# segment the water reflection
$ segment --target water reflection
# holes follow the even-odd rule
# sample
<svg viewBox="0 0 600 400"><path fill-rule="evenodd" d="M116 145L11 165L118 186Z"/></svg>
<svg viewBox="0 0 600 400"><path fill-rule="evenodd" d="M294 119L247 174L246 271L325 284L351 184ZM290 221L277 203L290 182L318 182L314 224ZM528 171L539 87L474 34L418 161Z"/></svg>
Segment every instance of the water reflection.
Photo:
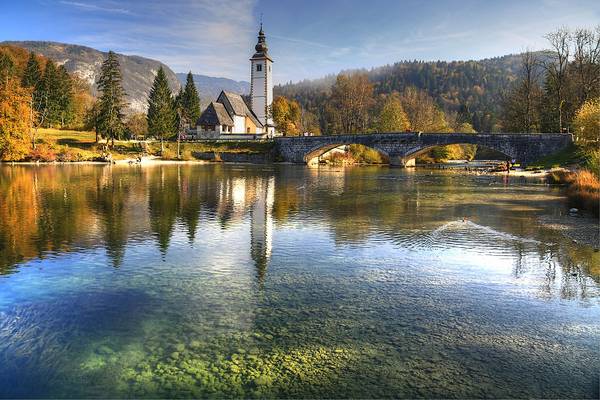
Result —
<svg viewBox="0 0 600 400"><path fill-rule="evenodd" d="M555 213L562 205L556 194L541 186L522 184L508 185L495 177L472 177L375 169L316 169L226 166L171 165L150 167L72 166L16 166L0 168L0 272L7 275L24 262L100 246L104 247L113 267L121 266L131 240L144 242L153 239L166 263L172 239L178 229L186 233L189 247L206 240L207 228L216 223L225 231L243 225L249 232L249 255L254 262L258 279L264 281L273 249L275 226L283 228L300 225L326 227L338 246L388 241L401 249L408 249L415 253L406 258L442 257L447 262L475 259L485 260L487 255L493 255L492 263L511 262L515 279L537 279L542 296L585 299L597 292L589 288L598 284L598 256L589 248L571 245L556 235L539 228L532 213ZM245 245L235 241L222 244L224 250Z"/></svg>
<svg viewBox="0 0 600 400"><path fill-rule="evenodd" d="M557 213L564 207L560 195L545 186L493 178L381 168L309 169L292 166L167 165L153 167L72 165L68 166L0 166L0 397L447 397L592 397L597 395L599 285L598 255L589 247L574 244L537 223L536 216Z"/></svg>

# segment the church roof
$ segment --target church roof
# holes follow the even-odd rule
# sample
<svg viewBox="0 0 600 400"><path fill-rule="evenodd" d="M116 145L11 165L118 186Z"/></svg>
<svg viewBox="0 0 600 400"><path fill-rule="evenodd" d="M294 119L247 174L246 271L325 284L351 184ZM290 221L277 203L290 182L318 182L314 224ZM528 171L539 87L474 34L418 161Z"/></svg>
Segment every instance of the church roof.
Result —
<svg viewBox="0 0 600 400"><path fill-rule="evenodd" d="M222 91L217 100L217 102L223 105L227 111L229 115L246 116L250 118L257 127L263 127L263 125L258 119L254 113L248 107L243 99L239 94L231 92Z"/></svg>
<svg viewBox="0 0 600 400"><path fill-rule="evenodd" d="M223 125L232 126L234 125L233 120L230 116L225 107L222 103L216 102L211 102L201 115L198 120L197 125Z"/></svg>

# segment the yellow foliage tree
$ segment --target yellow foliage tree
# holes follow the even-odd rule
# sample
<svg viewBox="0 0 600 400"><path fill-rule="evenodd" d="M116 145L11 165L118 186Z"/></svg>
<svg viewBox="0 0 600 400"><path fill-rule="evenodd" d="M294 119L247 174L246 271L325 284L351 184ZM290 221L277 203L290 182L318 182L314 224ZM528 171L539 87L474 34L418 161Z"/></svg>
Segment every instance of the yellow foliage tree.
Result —
<svg viewBox="0 0 600 400"><path fill-rule="evenodd" d="M580 139L590 141L596 141L600 140L600 97L598 98L591 99L582 104L582 105L577 112L573 121L575 135L578 140Z"/></svg>
<svg viewBox="0 0 600 400"><path fill-rule="evenodd" d="M30 123L32 115L31 104L31 94L29 90L22 88L17 80L13 77L6 77L3 82L0 82L0 159L7 161L14 161L23 159L28 152L28 145L27 140L30 128Z"/></svg>
<svg viewBox="0 0 600 400"><path fill-rule="evenodd" d="M405 112L398 94L393 94L388 96L384 103L380 113L377 127L379 132L403 132L410 129L410 123L407 115Z"/></svg>
<svg viewBox="0 0 600 400"><path fill-rule="evenodd" d="M282 133L286 136L295 136L300 133L301 121L301 108L298 102L294 100L290 100L282 96L279 96L274 99L271 108L272 115L278 131Z"/></svg>

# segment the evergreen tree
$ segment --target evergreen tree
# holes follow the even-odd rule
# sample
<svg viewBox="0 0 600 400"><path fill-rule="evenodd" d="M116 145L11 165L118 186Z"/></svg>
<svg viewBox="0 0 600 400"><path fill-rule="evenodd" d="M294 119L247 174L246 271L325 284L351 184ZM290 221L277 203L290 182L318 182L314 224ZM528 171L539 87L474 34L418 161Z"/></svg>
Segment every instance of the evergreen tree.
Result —
<svg viewBox="0 0 600 400"><path fill-rule="evenodd" d="M161 66L156 76L151 90L148 102L148 111L147 115L148 123L148 131L150 135L160 138L161 142L161 151L164 150L163 144L163 140L171 136L176 132L177 124L175 106L175 102L172 97L165 72Z"/></svg>
<svg viewBox="0 0 600 400"><path fill-rule="evenodd" d="M0 83L6 84L9 78L13 77L16 71L15 65L13 59L9 55L1 53L0 56Z"/></svg>
<svg viewBox="0 0 600 400"><path fill-rule="evenodd" d="M110 50L107 58L103 63L101 69L101 73L97 83L98 89L101 93L98 110L98 118L97 120L99 131L111 139L113 147L115 137L119 138L124 131L123 110L126 105L124 99L125 93L122 87L122 77L119 62L115 53Z"/></svg>
<svg viewBox="0 0 600 400"><path fill-rule="evenodd" d="M73 82L71 77L64 66L59 66L57 73L57 78L59 90L57 94L57 105L61 128L63 127L71 122L74 116Z"/></svg>
<svg viewBox="0 0 600 400"><path fill-rule="evenodd" d="M181 104L183 116L191 126L195 125L201 113L200 108L200 101L198 92L194 82L193 76L190 70L187 76L185 88L181 96Z"/></svg>
<svg viewBox="0 0 600 400"><path fill-rule="evenodd" d="M42 75L39 62L37 58L33 52L31 52L23 75L21 83L23 87L28 88L34 88L38 86L42 78Z"/></svg>
<svg viewBox="0 0 600 400"><path fill-rule="evenodd" d="M36 89L36 97L40 99L38 106L41 113L45 114L44 125L47 126L51 126L60 123L61 119L60 101L61 91L60 83L56 64L52 61L48 59L42 80Z"/></svg>

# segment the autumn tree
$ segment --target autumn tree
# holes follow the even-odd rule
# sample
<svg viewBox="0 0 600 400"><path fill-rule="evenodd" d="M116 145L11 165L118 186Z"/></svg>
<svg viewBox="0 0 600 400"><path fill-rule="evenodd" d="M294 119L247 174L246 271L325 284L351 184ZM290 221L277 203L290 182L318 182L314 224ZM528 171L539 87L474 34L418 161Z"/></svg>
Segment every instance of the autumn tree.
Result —
<svg viewBox="0 0 600 400"><path fill-rule="evenodd" d="M99 129L99 125L100 105L97 100L92 102L85 112L83 120L83 125L84 129L89 130L93 130L95 133L95 142L98 143L101 136Z"/></svg>
<svg viewBox="0 0 600 400"><path fill-rule="evenodd" d="M331 90L331 94L326 109L332 132L337 134L366 132L369 126L370 112L374 104L373 91L373 86L366 74L339 74Z"/></svg>
<svg viewBox="0 0 600 400"><path fill-rule="evenodd" d="M99 131L112 141L112 146L114 146L114 139L120 137L124 131L124 109L126 105L124 98L125 93L122 87L122 77L119 62L115 53L110 50L107 58L103 63L97 85L101 95L99 99L97 121Z"/></svg>
<svg viewBox="0 0 600 400"><path fill-rule="evenodd" d="M401 102L399 95L396 93L391 94L393 95L386 96L377 121L377 130L380 132L403 132L410 129L410 122Z"/></svg>
<svg viewBox="0 0 600 400"><path fill-rule="evenodd" d="M588 100L577 111L573 122L575 135L578 140L593 141L600 141L600 97Z"/></svg>
<svg viewBox="0 0 600 400"><path fill-rule="evenodd" d="M31 91L22 87L16 77L10 73L10 69L2 67L2 61L0 55L0 71L2 78L0 81L0 159L7 161L21 160L27 153L27 137L30 127L29 123L32 110L30 106Z"/></svg>
<svg viewBox="0 0 600 400"><path fill-rule="evenodd" d="M535 54L528 50L521 55L521 75L519 79L505 96L502 103L503 107L503 130L510 132L523 132L525 133L536 132L540 130L540 103L542 95L542 90L539 84L540 68L540 63Z"/></svg>
<svg viewBox="0 0 600 400"><path fill-rule="evenodd" d="M321 135L320 122L318 118L314 113L301 109L301 133L307 133L314 136Z"/></svg>
<svg viewBox="0 0 600 400"><path fill-rule="evenodd" d="M575 94L578 104L582 104L588 100L594 97L600 96L600 24L594 30L586 29L576 29L572 35L573 49L573 60L571 64L571 74L575 90Z"/></svg>
<svg viewBox="0 0 600 400"><path fill-rule="evenodd" d="M277 96L272 103L271 110L273 119L278 131L282 133L286 136L295 136L300 133L301 125L301 109L299 103L294 100L290 100L282 96Z"/></svg>
<svg viewBox="0 0 600 400"><path fill-rule="evenodd" d="M545 36L553 51L552 59L545 64L546 70L546 87L545 87L547 98L551 106L550 110L553 115L550 119L551 123L555 124L561 133L563 130L563 116L566 99L566 95L568 80L568 68L570 52L570 41L571 35L568 29L562 28Z"/></svg>
<svg viewBox="0 0 600 400"><path fill-rule="evenodd" d="M136 113L131 115L127 118L126 125L127 133L130 138L136 138L146 136L148 132L148 124L146 114L142 113Z"/></svg>
<svg viewBox="0 0 600 400"><path fill-rule="evenodd" d="M444 114L435 103L431 97L425 91L420 91L413 87L407 87L401 96L401 101L410 122L411 129L414 131L429 132L452 132L447 122Z"/></svg>
<svg viewBox="0 0 600 400"><path fill-rule="evenodd" d="M171 93L165 73L162 67L160 67L153 83L148 100L148 110L147 114L148 128L148 133L155 137L160 138L161 144L161 151L164 150L163 140L173 135L177 130L175 103Z"/></svg>

